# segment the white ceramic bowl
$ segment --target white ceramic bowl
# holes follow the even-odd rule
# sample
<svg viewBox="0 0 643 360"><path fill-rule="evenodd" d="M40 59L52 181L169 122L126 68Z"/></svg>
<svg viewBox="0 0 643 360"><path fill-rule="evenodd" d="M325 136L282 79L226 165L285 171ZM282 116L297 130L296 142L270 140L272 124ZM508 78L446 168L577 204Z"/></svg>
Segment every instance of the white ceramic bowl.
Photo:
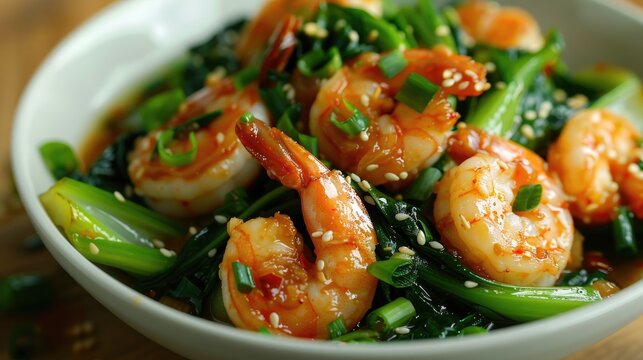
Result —
<svg viewBox="0 0 643 360"><path fill-rule="evenodd" d="M57 261L91 294L121 319L159 344L191 358L246 359L254 357L265 359L388 359L402 357L406 359L435 358L535 358L563 356L601 339L643 313L643 281L602 302L546 320L495 331L487 335L448 339L362 345L350 345L268 337L224 326L184 314L151 300L131 289L88 261L73 248L50 221L37 196L53 184L38 154L37 145L56 139L79 145L98 118L112 103L194 43L204 38L227 21L256 9L260 1L188 0L129 0L112 6L74 32L51 54L35 75L22 97L15 121L12 149L13 168L21 198L38 232ZM535 1L513 1L535 14L544 29L555 27L561 29L567 41L566 59L575 68L601 61L623 65L643 75L643 14L634 6L619 2L603 2L599 0Z"/></svg>

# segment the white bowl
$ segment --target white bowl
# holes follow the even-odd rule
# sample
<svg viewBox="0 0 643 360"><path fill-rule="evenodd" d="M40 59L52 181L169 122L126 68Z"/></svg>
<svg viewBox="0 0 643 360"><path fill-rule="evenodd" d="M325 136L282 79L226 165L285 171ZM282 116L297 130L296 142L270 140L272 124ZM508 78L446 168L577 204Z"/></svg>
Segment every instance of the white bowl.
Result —
<svg viewBox="0 0 643 360"><path fill-rule="evenodd" d="M62 140L72 144L80 144L98 118L110 105L192 44L204 38L227 21L256 9L260 1L170 0L129 0L112 6L78 29L56 48L35 75L22 97L15 120L12 149L13 168L21 198L38 232L55 258L85 289L121 319L156 342L180 354L193 358L246 359L256 356L265 359L390 359L402 356L406 359L435 358L527 358L563 356L601 339L643 313L643 281L604 301L549 319L496 331L486 335L447 339L361 345L350 345L268 337L221 325L179 312L147 298L115 279L80 255L61 234L50 220L37 197L53 184L37 152L38 145L49 140ZM535 14L544 29L555 27L561 29L567 41L566 58L573 68L604 62L623 65L643 75L643 14L638 8L624 3L595 0L539 1L513 1Z"/></svg>

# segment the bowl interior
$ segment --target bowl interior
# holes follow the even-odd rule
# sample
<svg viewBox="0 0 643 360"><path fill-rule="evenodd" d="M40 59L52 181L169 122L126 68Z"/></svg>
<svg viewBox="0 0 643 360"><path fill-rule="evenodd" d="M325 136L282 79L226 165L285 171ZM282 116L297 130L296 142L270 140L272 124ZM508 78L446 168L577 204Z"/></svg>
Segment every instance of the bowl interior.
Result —
<svg viewBox="0 0 643 360"><path fill-rule="evenodd" d="M12 150L12 162L20 195L31 218L50 251L67 271L101 302L125 321L149 337L186 356L201 358L215 355L224 358L243 358L261 353L266 358L305 356L310 359L323 359L340 356L354 358L387 358L403 352L410 358L422 358L427 356L456 357L483 353L498 358L509 357L504 344L523 347L523 356L563 354L598 339L639 315L643 310L643 283L636 284L611 299L556 318L500 331L480 338L421 341L405 344L389 344L350 347L288 339L276 341L179 313L144 297L114 279L78 254L49 220L36 196L54 184L37 152L39 144L53 140L62 140L77 147L96 124L96 120L114 103L181 54L191 45L203 39L227 22L254 11L262 1L166 0L130 0L112 6L68 37L49 57L36 74L22 97L14 127ZM576 69L599 62L623 65L643 76L643 49L640 38L643 33L643 17L638 9L617 3L605 4L597 0L539 1L518 0L510 2L527 9L537 17L543 29L560 28L567 42L566 60ZM579 330L592 325L596 331L589 336ZM546 348L536 345L546 339L550 345ZM213 354L213 343L219 350Z"/></svg>

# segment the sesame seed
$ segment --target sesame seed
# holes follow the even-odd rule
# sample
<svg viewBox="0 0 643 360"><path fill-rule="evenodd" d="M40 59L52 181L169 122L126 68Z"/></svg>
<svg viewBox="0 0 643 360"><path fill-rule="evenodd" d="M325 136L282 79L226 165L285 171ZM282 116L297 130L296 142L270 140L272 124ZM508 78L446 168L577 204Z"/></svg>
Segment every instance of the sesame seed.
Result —
<svg viewBox="0 0 643 360"><path fill-rule="evenodd" d="M350 42L355 43L357 43L359 40L359 35L355 30L351 30L348 34L348 39L349 37Z"/></svg>
<svg viewBox="0 0 643 360"><path fill-rule="evenodd" d="M214 218L217 223L222 224L226 223L228 220L228 218L222 215L215 215Z"/></svg>
<svg viewBox="0 0 643 360"><path fill-rule="evenodd" d="M373 171L380 167L379 166L378 164L370 164L366 167L366 171Z"/></svg>
<svg viewBox="0 0 643 360"><path fill-rule="evenodd" d="M368 195L364 196L364 198L365 202L371 205L376 205L375 201L374 200L371 196Z"/></svg>
<svg viewBox="0 0 643 360"><path fill-rule="evenodd" d="M502 81L498 81L495 85L497 89L501 89L501 90L506 88L507 84L506 83Z"/></svg>
<svg viewBox="0 0 643 360"><path fill-rule="evenodd" d="M474 86L474 90L480 92L478 91L482 91L487 89L491 86L487 83L477 82Z"/></svg>
<svg viewBox="0 0 643 360"><path fill-rule="evenodd" d="M489 90L491 88L491 84L487 82L485 82L482 88L484 90ZM478 89L478 87L476 83L475 89Z"/></svg>
<svg viewBox="0 0 643 360"><path fill-rule="evenodd" d="M636 164L634 163L630 163L632 164L629 164L627 169L629 173L633 174L633 175L639 172L640 171L640 167Z"/></svg>
<svg viewBox="0 0 643 360"><path fill-rule="evenodd" d="M535 135L535 133L533 127L527 124L520 126L520 131L523 136L528 139L534 139Z"/></svg>
<svg viewBox="0 0 643 360"><path fill-rule="evenodd" d="M607 153L607 157L612 160L616 159L618 156L617 152L613 149L608 149L606 153Z"/></svg>
<svg viewBox="0 0 643 360"><path fill-rule="evenodd" d="M463 129L467 127L467 124L466 123L461 121L456 124L456 128L461 129Z"/></svg>
<svg viewBox="0 0 643 360"><path fill-rule="evenodd" d="M219 132L216 135L216 140L218 144L222 143L225 139L225 135L223 133Z"/></svg>
<svg viewBox="0 0 643 360"><path fill-rule="evenodd" d="M333 231L331 230L327 230L329 231L324 232L322 236L322 241L327 242L332 240L333 238Z"/></svg>
<svg viewBox="0 0 643 360"><path fill-rule="evenodd" d="M363 106L368 107L370 103L370 99L367 94L362 94L360 97L360 101Z"/></svg>
<svg viewBox="0 0 643 360"><path fill-rule="evenodd" d="M384 176L387 181L399 181L400 179L398 175L388 172L387 174L386 172Z"/></svg>
<svg viewBox="0 0 643 360"><path fill-rule="evenodd" d="M168 257L168 258L173 256L174 252L165 248L161 248L160 251L163 256Z"/></svg>
<svg viewBox="0 0 643 360"><path fill-rule="evenodd" d="M464 90L469 87L470 83L469 81L464 81L458 84L458 89L463 90Z"/></svg>
<svg viewBox="0 0 643 360"><path fill-rule="evenodd" d="M356 182L360 182L361 180L361 179L357 174L351 173L350 176L350 178Z"/></svg>
<svg viewBox="0 0 643 360"><path fill-rule="evenodd" d="M450 87L454 85L456 81L453 79L446 79L442 82L442 86L446 88Z"/></svg>
<svg viewBox="0 0 643 360"><path fill-rule="evenodd" d="M372 188L371 187L370 183L366 180L362 180L359 184L360 188L364 191L368 191Z"/></svg>
<svg viewBox="0 0 643 360"><path fill-rule="evenodd" d="M447 36L450 34L450 30L448 26L444 25L441 25L437 27L435 31L436 35L442 37Z"/></svg>
<svg viewBox="0 0 643 360"><path fill-rule="evenodd" d="M417 235L416 240L418 244L422 246L426 244L426 237L425 233L421 230L420 230Z"/></svg>
<svg viewBox="0 0 643 360"><path fill-rule="evenodd" d="M371 42L376 40L379 36L379 31L375 29L374 29L372 30L371 30L368 36L368 42Z"/></svg>
<svg viewBox="0 0 643 360"><path fill-rule="evenodd" d="M312 237L319 237L323 236L324 232L322 231L316 231L311 234Z"/></svg>
<svg viewBox="0 0 643 360"><path fill-rule="evenodd" d="M154 239L151 241L154 246L154 247L159 248L163 248L165 247L165 243L162 241L158 239Z"/></svg>
<svg viewBox="0 0 643 360"><path fill-rule="evenodd" d="M408 178L408 172L404 171L399 174L400 179L404 180Z"/></svg>
<svg viewBox="0 0 643 360"><path fill-rule="evenodd" d="M316 267L318 271L322 271L325 267L325 261L323 260L318 260L316 263Z"/></svg>
<svg viewBox="0 0 643 360"><path fill-rule="evenodd" d="M385 247L381 250L389 252L393 250L393 248L389 246Z"/></svg>
<svg viewBox="0 0 643 360"><path fill-rule="evenodd" d="M553 98L556 102L564 102L567 98L567 94L564 90L560 89L556 89L552 94Z"/></svg>
<svg viewBox="0 0 643 360"><path fill-rule="evenodd" d="M468 280L464 282L464 286L467 288L474 288L478 286L478 283L477 283L473 281Z"/></svg>
<svg viewBox="0 0 643 360"><path fill-rule="evenodd" d="M448 79L452 77L453 75L453 71L448 69L447 69L443 71L442 75L444 79Z"/></svg>
<svg viewBox="0 0 643 360"><path fill-rule="evenodd" d="M126 200L124 196L118 191L114 191L114 196L119 202L124 203Z"/></svg>
<svg viewBox="0 0 643 360"><path fill-rule="evenodd" d="M458 81L462 80L463 76L461 73L457 72L455 72L452 79L456 82L460 82Z"/></svg>
<svg viewBox="0 0 643 360"><path fill-rule="evenodd" d="M208 251L207 255L209 258L213 258L216 254L218 249L214 248L209 251Z"/></svg>
<svg viewBox="0 0 643 360"><path fill-rule="evenodd" d="M197 231L196 227L192 226L190 226L188 230L191 235L195 235L197 232Z"/></svg>
<svg viewBox="0 0 643 360"><path fill-rule="evenodd" d="M408 219L411 217L407 214L403 213L398 213L394 216L397 221L403 221Z"/></svg>
<svg viewBox="0 0 643 360"><path fill-rule="evenodd" d="M272 326L272 327L276 328L280 327L280 319L278 314L274 312L271 312L269 316L269 321Z"/></svg>
<svg viewBox="0 0 643 360"><path fill-rule="evenodd" d="M363 141L367 141L369 140L369 136L367 132L365 131L361 131L359 135L360 139Z"/></svg>
<svg viewBox="0 0 643 360"><path fill-rule="evenodd" d="M347 175L345 178L346 182L350 184L352 180L350 176L351 175Z"/></svg>
<svg viewBox="0 0 643 360"><path fill-rule="evenodd" d="M535 120L537 117L537 113L533 110L527 110L524 114L524 118L528 120Z"/></svg>
<svg viewBox="0 0 643 360"><path fill-rule="evenodd" d="M439 242L435 241L431 241L430 243L429 241L429 246L434 249L439 250L443 250L444 248L444 246Z"/></svg>
<svg viewBox="0 0 643 360"><path fill-rule="evenodd" d="M463 225L466 229L470 229L471 227L471 225L469 221L465 218L463 214L461 214L459 215L461 222L462 220Z"/></svg>
<svg viewBox="0 0 643 360"><path fill-rule="evenodd" d="M487 72L492 73L496 71L496 67L495 63L491 62L486 62L484 65Z"/></svg>
<svg viewBox="0 0 643 360"><path fill-rule="evenodd" d="M503 161L502 160L498 160L498 165L501 169L506 170L509 168L507 164Z"/></svg>
<svg viewBox="0 0 643 360"><path fill-rule="evenodd" d="M312 22L307 22L303 27L304 33L309 36L311 36L311 37L316 35L318 27L316 23Z"/></svg>
<svg viewBox="0 0 643 360"><path fill-rule="evenodd" d="M398 251L403 254L411 256L415 255L415 251L406 246L402 246L398 248Z"/></svg>
<svg viewBox="0 0 643 360"><path fill-rule="evenodd" d="M342 19L339 19L335 24L335 29L338 30L339 30L345 27L347 24L346 20Z"/></svg>
<svg viewBox="0 0 643 360"><path fill-rule="evenodd" d="M403 335L410 333L410 329L408 327L404 326L400 326L400 327L395 328L395 332L398 334Z"/></svg>
<svg viewBox="0 0 643 360"><path fill-rule="evenodd" d="M595 203L590 203L592 204L587 205L586 210L588 212L592 212L596 211L599 207L599 205Z"/></svg>
<svg viewBox="0 0 643 360"><path fill-rule="evenodd" d="M92 255L98 255L100 251L98 247L92 242L89 245L89 250Z"/></svg>

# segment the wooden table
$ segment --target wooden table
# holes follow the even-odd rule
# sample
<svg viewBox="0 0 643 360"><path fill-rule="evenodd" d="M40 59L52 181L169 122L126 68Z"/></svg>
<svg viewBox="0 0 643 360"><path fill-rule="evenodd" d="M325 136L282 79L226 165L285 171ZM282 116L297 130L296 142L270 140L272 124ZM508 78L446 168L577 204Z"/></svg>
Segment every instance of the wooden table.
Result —
<svg viewBox="0 0 643 360"><path fill-rule="evenodd" d="M0 239L3 249L0 253L0 276L32 272L50 274L56 289L54 307L38 314L0 317L0 359L7 358L7 337L11 328L18 322L44 322L46 327L56 329L45 348L41 349L37 358L48 359L74 358L79 359L179 359L179 356L150 341L126 325L104 308L68 276L45 250L28 251L24 249L25 238L33 234L33 229L21 209L11 185L8 153L11 122L19 96L34 70L52 48L67 34L84 20L114 0L0 0L0 205ZM643 358L643 316L610 337L568 358L573 359L628 359ZM643 5L643 0L632 0L639 3Z"/></svg>

